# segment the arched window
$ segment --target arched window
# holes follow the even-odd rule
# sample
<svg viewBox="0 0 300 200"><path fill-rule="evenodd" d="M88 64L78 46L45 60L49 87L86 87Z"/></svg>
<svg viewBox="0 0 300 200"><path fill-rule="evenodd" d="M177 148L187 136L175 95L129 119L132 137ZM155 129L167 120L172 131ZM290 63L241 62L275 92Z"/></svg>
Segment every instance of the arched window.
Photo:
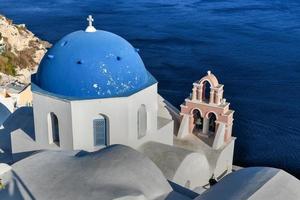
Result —
<svg viewBox="0 0 300 200"><path fill-rule="evenodd" d="M202 96L202 100L205 102L208 102L210 98L210 94L211 86L209 82L208 81L204 81L203 83L203 87L202 92L203 92Z"/></svg>
<svg viewBox="0 0 300 200"><path fill-rule="evenodd" d="M142 104L138 110L137 122L138 130L138 139L139 139L145 136L147 131L147 112L146 107L143 103L143 106Z"/></svg>
<svg viewBox="0 0 300 200"><path fill-rule="evenodd" d="M107 117L103 116L104 115L99 115L99 118L93 120L94 138L94 145L97 146L104 145L108 145L108 121Z"/></svg>
<svg viewBox="0 0 300 200"><path fill-rule="evenodd" d="M57 116L52 112L50 114L49 112L48 119L48 128L49 134L51 138L50 139L50 143L54 143L58 145L58 147L60 143L59 130L59 124Z"/></svg>
<svg viewBox="0 0 300 200"><path fill-rule="evenodd" d="M209 132L215 132L216 130L216 122L215 124L216 119L216 115L214 113L210 113L208 114L209 124Z"/></svg>
<svg viewBox="0 0 300 200"><path fill-rule="evenodd" d="M194 124L193 133L197 133L202 132L203 126L203 117L202 119L201 114L199 110L198 109L194 109L193 112L193 118Z"/></svg>

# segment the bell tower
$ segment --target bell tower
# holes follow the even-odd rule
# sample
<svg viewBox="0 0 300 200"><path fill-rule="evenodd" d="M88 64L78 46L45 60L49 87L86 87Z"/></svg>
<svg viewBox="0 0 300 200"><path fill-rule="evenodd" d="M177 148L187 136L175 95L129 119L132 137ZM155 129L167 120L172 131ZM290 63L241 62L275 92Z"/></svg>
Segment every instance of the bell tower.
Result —
<svg viewBox="0 0 300 200"><path fill-rule="evenodd" d="M188 134L192 134L196 136L201 140L214 149L217 149L221 147L225 144L230 141L232 133L233 119L233 115L234 111L229 109L230 103L226 102L226 100L223 96L224 89L224 85L220 84L215 76L209 70L206 76L197 81L193 83L192 93L190 95L181 106L181 122L177 138L185 138Z"/></svg>

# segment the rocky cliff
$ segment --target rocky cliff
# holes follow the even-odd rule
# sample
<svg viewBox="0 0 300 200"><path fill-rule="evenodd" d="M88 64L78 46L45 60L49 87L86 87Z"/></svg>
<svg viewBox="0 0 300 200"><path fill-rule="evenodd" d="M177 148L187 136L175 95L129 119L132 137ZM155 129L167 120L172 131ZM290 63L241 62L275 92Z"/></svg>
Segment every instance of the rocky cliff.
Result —
<svg viewBox="0 0 300 200"><path fill-rule="evenodd" d="M31 73L35 72L40 61L47 50L51 45L49 43L38 38L31 32L26 28L25 24L18 24L20 25L13 24L12 20L8 19L0 14L0 86L2 86L12 82L17 82L25 84L30 82L30 77Z"/></svg>

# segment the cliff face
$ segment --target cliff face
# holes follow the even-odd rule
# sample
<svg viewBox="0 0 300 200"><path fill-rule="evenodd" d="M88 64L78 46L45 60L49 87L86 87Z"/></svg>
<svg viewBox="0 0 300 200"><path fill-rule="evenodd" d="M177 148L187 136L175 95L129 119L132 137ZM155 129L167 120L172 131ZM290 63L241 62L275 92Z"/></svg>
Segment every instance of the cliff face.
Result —
<svg viewBox="0 0 300 200"><path fill-rule="evenodd" d="M35 72L43 56L51 45L51 44L36 37L33 33L28 30L24 24L16 25L12 21L1 15L0 16L0 79L0 86L2 86L12 82L17 82L25 84L30 82L30 77L31 73Z"/></svg>

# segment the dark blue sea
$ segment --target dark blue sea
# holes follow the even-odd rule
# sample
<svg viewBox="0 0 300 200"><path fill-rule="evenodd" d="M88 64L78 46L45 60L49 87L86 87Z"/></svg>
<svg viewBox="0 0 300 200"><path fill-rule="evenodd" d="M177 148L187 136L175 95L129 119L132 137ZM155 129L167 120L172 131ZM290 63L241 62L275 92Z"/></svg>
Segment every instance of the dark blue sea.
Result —
<svg viewBox="0 0 300 200"><path fill-rule="evenodd" d="M113 1L87 0L49 0L45 1L23 0L0 0L0 12L10 18L16 23L25 23L29 29L39 37L54 43L64 35L79 29L85 29L87 15L92 14L95 19L95 26L99 29L113 32L125 38L132 43L135 47L140 49L140 53L148 69L159 81L159 91L161 95L179 108L184 99L191 91L192 83L203 76L207 70L211 70L225 86L225 97L231 104L231 108L235 110L234 136L237 136L234 163L243 166L252 166L257 165L272 166L284 169L300 178L300 0L166 0L117 0Z"/></svg>

